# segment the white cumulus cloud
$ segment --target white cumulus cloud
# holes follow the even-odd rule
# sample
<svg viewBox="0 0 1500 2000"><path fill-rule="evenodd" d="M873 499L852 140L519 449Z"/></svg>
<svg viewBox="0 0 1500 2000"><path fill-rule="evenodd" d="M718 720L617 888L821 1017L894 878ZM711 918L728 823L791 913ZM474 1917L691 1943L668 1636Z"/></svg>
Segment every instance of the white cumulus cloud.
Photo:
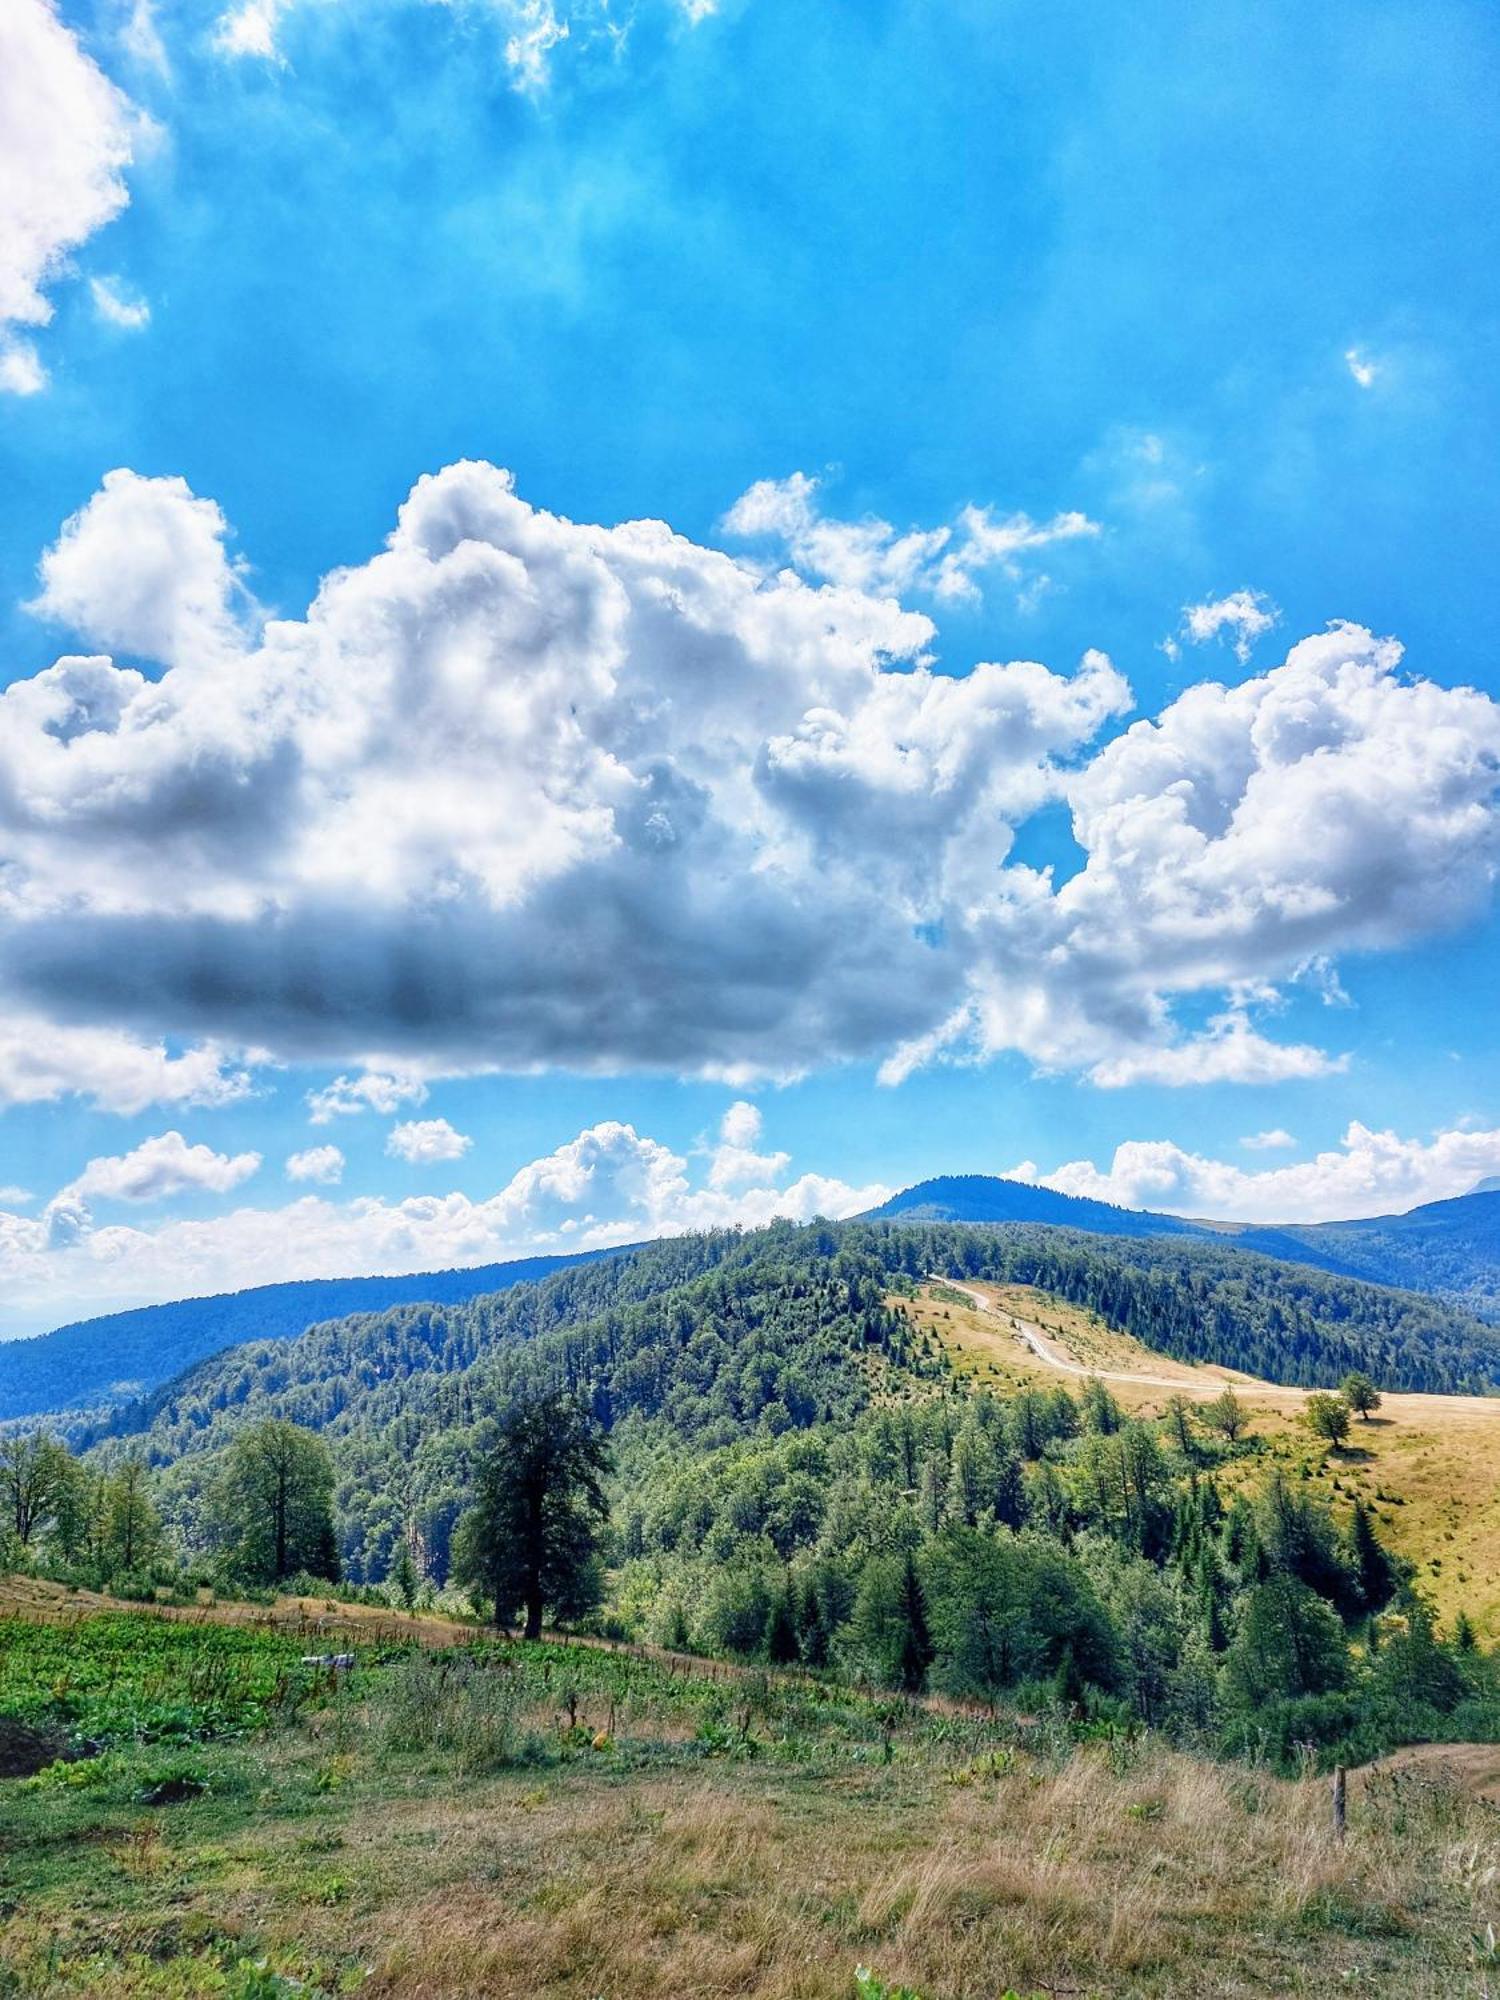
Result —
<svg viewBox="0 0 1500 2000"><path fill-rule="evenodd" d="M388 1136L385 1150L388 1155L414 1165L429 1165L452 1161L461 1157L473 1146L472 1138L457 1131L444 1117L396 1124Z"/></svg>
<svg viewBox="0 0 1500 2000"><path fill-rule="evenodd" d="M68 256L125 207L128 197L123 175L131 160L140 123L128 99L102 72L61 17L53 0L7 0L0 8L0 388L31 394L45 385L45 369L32 342L16 329L45 326L54 311L47 292L66 271Z"/></svg>
<svg viewBox="0 0 1500 2000"><path fill-rule="evenodd" d="M721 1119L717 1144L711 1149L709 1183L715 1190L775 1182L790 1162L786 1152L763 1153L757 1150L762 1135L763 1119L757 1106L741 1099L730 1106Z"/></svg>
<svg viewBox="0 0 1500 2000"><path fill-rule="evenodd" d="M1273 1128L1243 1137L1240 1141L1241 1146L1248 1150L1259 1151L1293 1149L1298 1144L1294 1135L1281 1128Z"/></svg>
<svg viewBox="0 0 1500 2000"><path fill-rule="evenodd" d="M1373 1129L1355 1120L1337 1145L1306 1161L1253 1171L1189 1151L1167 1141L1129 1141L1117 1147L1106 1170L1082 1159L1042 1174L1029 1164L1019 1175L1066 1193L1200 1217L1263 1223L1315 1222L1402 1212L1417 1205L1466 1194L1477 1180L1500 1172L1500 1130L1459 1128L1443 1131L1426 1140ZM1287 1135L1271 1134L1278 1144Z"/></svg>
<svg viewBox="0 0 1500 2000"><path fill-rule="evenodd" d="M0 1209L0 1336L38 1330L83 1313L294 1278L461 1267L552 1251L605 1247L708 1227L844 1216L880 1203L891 1191L880 1184L858 1187L811 1173L725 1191L698 1178L690 1160L627 1124L607 1120L521 1168L496 1193L477 1201L459 1193L413 1196L396 1203L371 1197L339 1202L312 1193L277 1208L242 1208L203 1220L169 1220L149 1228L119 1225L96 1228L80 1197L64 1192L36 1219Z"/></svg>
<svg viewBox="0 0 1500 2000"><path fill-rule="evenodd" d="M179 1131L170 1130L140 1144L125 1155L94 1157L64 1192L85 1200L96 1197L132 1203L154 1202L189 1192L226 1193L259 1170L261 1155L251 1151L231 1156L217 1152L203 1144L190 1145Z"/></svg>
<svg viewBox="0 0 1500 2000"><path fill-rule="evenodd" d="M0 1105L53 1103L68 1097L79 1097L99 1109L130 1116L156 1105L218 1106L249 1096L254 1087L251 1071L239 1063L259 1060L258 1050L238 1057L213 1042L170 1051L163 1041L148 1042L111 1027L62 1024L32 1015L0 1013Z"/></svg>
<svg viewBox="0 0 1500 2000"><path fill-rule="evenodd" d="M1069 675L1031 661L983 662L961 677L926 666L933 622L884 594L762 570L648 522L593 527L530 508L496 467L463 463L417 483L381 553L326 578L306 616L253 629L216 510L178 483L115 475L44 560L42 606L96 642L159 654L159 676L74 654L0 692L0 1009L157 1040L351 1067L308 1101L314 1122L421 1101L427 1078L493 1069L658 1070L747 1084L843 1060L875 1060L894 1078L918 1062L1018 1051L1039 1068L1081 1071L1105 1085L1315 1077L1342 1055L1266 1032L1283 986L1309 978L1332 998L1336 956L1398 947L1482 910L1500 860L1500 707L1481 693L1403 674L1399 646L1347 625L1299 642L1279 665L1232 688L1207 681L1098 747L1132 697L1107 657L1090 651ZM1085 864L1064 882L1010 858L1016 827L1065 801ZM1185 1033L1173 1005L1194 994L1218 998L1205 1029Z"/></svg>
<svg viewBox="0 0 1500 2000"><path fill-rule="evenodd" d="M236 566L226 553L227 522L216 503L196 497L182 478L145 478L125 468L107 472L99 490L64 526L56 543L44 553L39 568L41 589L28 608L41 617L60 623L88 642L167 664L199 669L242 652L255 609Z"/></svg>
<svg viewBox="0 0 1500 2000"><path fill-rule="evenodd" d="M345 1157L339 1146L326 1144L291 1153L285 1161L285 1172L288 1179L297 1182L313 1182L323 1184L336 1184L341 1180L345 1164Z"/></svg>

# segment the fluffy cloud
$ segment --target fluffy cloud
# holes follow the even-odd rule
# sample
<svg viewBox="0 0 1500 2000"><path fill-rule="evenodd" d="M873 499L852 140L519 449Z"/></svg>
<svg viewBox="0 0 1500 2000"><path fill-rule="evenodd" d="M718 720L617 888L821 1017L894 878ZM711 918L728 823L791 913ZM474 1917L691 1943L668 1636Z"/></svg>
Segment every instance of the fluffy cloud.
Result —
<svg viewBox="0 0 1500 2000"><path fill-rule="evenodd" d="M163 1041L147 1042L110 1027L65 1025L27 1014L0 1014L0 1109L12 1104L50 1103L78 1095L99 1109L130 1116L156 1105L218 1106L249 1096L254 1088L251 1074L225 1049L209 1042L172 1054ZM260 1052L250 1051L245 1060L256 1060Z"/></svg>
<svg viewBox="0 0 1500 2000"><path fill-rule="evenodd" d="M1297 1144L1294 1135L1281 1128L1274 1128L1243 1137L1240 1141L1241 1146L1248 1150L1259 1151L1293 1149Z"/></svg>
<svg viewBox="0 0 1500 2000"><path fill-rule="evenodd" d="M1088 1161L1073 1161L1044 1175L1028 1163L1018 1175L1071 1194L1196 1216L1252 1222L1308 1222L1392 1213L1467 1193L1478 1179L1500 1172L1500 1130L1460 1128L1437 1133L1431 1140L1404 1138L1392 1131L1375 1131L1356 1121L1350 1124L1339 1146L1307 1161L1253 1172L1196 1154L1164 1141L1129 1141L1119 1146L1107 1171ZM1268 1134L1261 1142L1291 1143L1284 1134Z"/></svg>
<svg viewBox="0 0 1500 2000"><path fill-rule="evenodd" d="M1280 618L1280 610L1263 593L1242 587L1220 599L1206 601L1184 607L1179 637L1193 644L1203 644L1233 634L1233 648L1237 658L1247 663L1256 640L1274 628ZM1176 658L1181 650L1178 639L1168 639L1165 647L1171 657Z"/></svg>
<svg viewBox="0 0 1500 2000"><path fill-rule="evenodd" d="M345 1164L345 1156L337 1145L327 1144L292 1153L285 1161L285 1172L288 1179L297 1182L314 1182L322 1184L336 1184L341 1180Z"/></svg>
<svg viewBox="0 0 1500 2000"><path fill-rule="evenodd" d="M45 385L45 371L32 344L14 329L46 325L53 313L46 289L63 273L68 255L118 213L128 199L122 172L131 160L137 122L131 105L84 51L50 0L8 0L0 10L0 388L28 394Z"/></svg>
<svg viewBox="0 0 1500 2000"><path fill-rule="evenodd" d="M701 1183L687 1159L627 1124L606 1121L522 1168L496 1194L477 1202L461 1194L335 1202L313 1194L273 1209L244 1208L201 1221L172 1220L150 1229L119 1225L95 1228L80 1198L65 1192L36 1220L0 1210L0 1296L6 1304L0 1335L32 1331L88 1311L295 1278L460 1267L549 1251L609 1246L700 1228L852 1214L887 1198L883 1186L856 1187L808 1173L779 1186L773 1179L730 1191Z"/></svg>
<svg viewBox="0 0 1500 2000"><path fill-rule="evenodd" d="M947 901L987 882L1009 841L1008 826L1058 789L1057 766L1128 699L1119 675L1095 655L1070 679L1031 663L981 665L965 680L889 668L922 654L933 632L928 619L860 593L759 574L650 522L590 528L529 509L494 467L462 464L417 485L383 554L327 579L305 621L269 623L257 648L230 663L179 657L195 617L212 653L223 635L214 588L162 612L158 641L177 661L156 681L98 658L69 658L0 695L0 833L11 865L0 903L8 972L22 994L121 1021L238 1041L265 1036L287 1057L373 1057L371 1068L645 1065L723 1075L783 1074L822 1060L874 1052L951 1004L962 954L939 935ZM64 563L93 527L72 532L45 565L45 604L97 629L107 603ZM126 584L114 628L140 646L149 614ZM216 523L197 516L200 553L221 551Z"/></svg>
<svg viewBox="0 0 1500 2000"><path fill-rule="evenodd" d="M445 1118L405 1122L395 1126L388 1136L385 1149L387 1154L413 1165L429 1165L452 1161L461 1157L473 1146L472 1138L456 1130Z"/></svg>
<svg viewBox="0 0 1500 2000"><path fill-rule="evenodd" d="M369 1111L388 1116L405 1104L419 1104L425 1101L428 1092L425 1083L413 1076L367 1071L357 1076L338 1076L328 1085L307 1094L311 1122L316 1125L328 1123L335 1117L356 1115Z"/></svg>
<svg viewBox="0 0 1500 2000"><path fill-rule="evenodd" d="M746 1082L846 1059L885 1059L892 1078L917 1062L1018 1050L1039 1067L1082 1070L1103 1085L1316 1076L1340 1058L1256 1025L1286 983L1341 952L1394 948L1479 910L1496 873L1500 708L1481 694L1402 676L1398 646L1346 625L1298 644L1281 666L1232 688L1205 682L1093 753L1088 747L1130 704L1129 688L1100 653L1065 676L1034 662L982 663L960 679L927 667L931 620L854 585L767 574L648 522L592 527L529 508L495 467L465 463L418 482L381 554L327 578L304 620L273 620L252 638L217 511L176 483L115 475L44 560L42 605L100 642L158 649L167 669L157 676L71 655L0 696L0 1010L223 1049L263 1043L280 1060L360 1064L309 1100L313 1121L421 1100L424 1077L489 1069L657 1069ZM1055 800L1067 800L1085 864L1065 882L1008 860L1015 827ZM1172 1002L1195 993L1223 996L1206 1029L1185 1036Z"/></svg>
<svg viewBox="0 0 1500 2000"><path fill-rule="evenodd" d="M172 1130L146 1140L125 1155L93 1158L64 1193L85 1200L96 1197L132 1203L152 1202L191 1192L227 1193L259 1170L262 1156L251 1151L232 1156L215 1152L204 1144L189 1145L180 1132Z"/></svg>
<svg viewBox="0 0 1500 2000"><path fill-rule="evenodd" d="M947 600L978 596L977 574L995 568L1014 584L1022 578L1022 558L1054 543L1098 534L1098 525L1079 512L1067 512L1039 524L1023 513L997 519L990 509L968 505L961 510L954 525L902 532L875 516L851 523L822 513L817 479L797 471L785 479L756 481L730 508L723 524L731 535L749 539L771 538L781 544L797 569L845 588L887 594L922 591Z"/></svg>
<svg viewBox="0 0 1500 2000"><path fill-rule="evenodd" d="M777 1180L789 1165L789 1156L786 1152L764 1153L756 1150L761 1138L763 1126L762 1114L754 1104L741 1100L731 1105L721 1120L718 1142L710 1154L709 1186L721 1190L770 1183Z"/></svg>
<svg viewBox="0 0 1500 2000"><path fill-rule="evenodd" d="M162 663L200 669L227 660L243 650L255 607L225 549L227 523L216 503L196 497L181 478L144 478L124 468L107 473L99 491L65 524L57 542L44 554L39 569L41 589L28 609L68 628L87 642Z"/></svg>
<svg viewBox="0 0 1500 2000"><path fill-rule="evenodd" d="M1271 1042L1252 1025L1252 1009L1274 998L1274 986L1335 953L1394 949L1472 916L1486 903L1500 860L1500 706L1479 692L1403 677L1398 645L1343 624L1294 646L1283 665L1233 688L1205 682L1107 745L1069 781L1074 833L1087 861L1061 888L1016 869L974 925L977 995L947 1037L973 1036L982 1052L1015 1046L1046 1068L1084 1067L1098 1083L1257 1081L1318 1074L1338 1062L1315 1049ZM1168 1003L1172 994L1224 990L1232 1003L1196 1038L1173 1034Z"/></svg>

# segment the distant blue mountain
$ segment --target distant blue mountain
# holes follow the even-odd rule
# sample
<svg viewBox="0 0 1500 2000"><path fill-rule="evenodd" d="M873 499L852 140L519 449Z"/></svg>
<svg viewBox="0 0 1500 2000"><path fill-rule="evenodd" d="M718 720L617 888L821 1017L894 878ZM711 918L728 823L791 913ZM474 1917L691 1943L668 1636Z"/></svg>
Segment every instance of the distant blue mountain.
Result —
<svg viewBox="0 0 1500 2000"><path fill-rule="evenodd" d="M929 1178L899 1193L861 1218L871 1220L1050 1223L1098 1233L1138 1236L1145 1234L1203 1234L1201 1227L1177 1217L1121 1207L1093 1199L1072 1196L1025 1182L983 1175Z"/></svg>
<svg viewBox="0 0 1500 2000"><path fill-rule="evenodd" d="M229 1293L134 1309L68 1324L42 1336L0 1343L0 1421L55 1411L97 1409L136 1398L220 1349L252 1339L291 1339L317 1322L409 1303L456 1303L545 1276L558 1269L616 1252L595 1251L559 1256L542 1256L476 1267L395 1276L292 1281Z"/></svg>
<svg viewBox="0 0 1500 2000"><path fill-rule="evenodd" d="M931 1179L909 1187L869 1213L869 1218L964 1222L1026 1222L1052 1224L1108 1235L1154 1236L1185 1235L1231 1242L1238 1247L1332 1272L1436 1296L1491 1321L1500 1320L1500 1183L1484 1183L1470 1194L1391 1216L1307 1225L1246 1225L1185 1218L1122 1207L998 1177L971 1175Z"/></svg>

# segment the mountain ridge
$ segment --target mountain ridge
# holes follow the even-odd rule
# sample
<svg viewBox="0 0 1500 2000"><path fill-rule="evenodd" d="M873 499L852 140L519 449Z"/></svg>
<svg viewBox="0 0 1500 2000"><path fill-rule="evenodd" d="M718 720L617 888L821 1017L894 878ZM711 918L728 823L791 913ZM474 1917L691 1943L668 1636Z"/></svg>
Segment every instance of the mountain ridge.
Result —
<svg viewBox="0 0 1500 2000"><path fill-rule="evenodd" d="M1500 1321L1500 1188L1481 1183L1466 1194L1379 1216L1305 1224L1260 1224L1179 1217L1148 1210L1134 1210L1000 1176L939 1176L912 1185L870 1211L864 1219L989 1223L1036 1222L1108 1235L1187 1237L1224 1243L1346 1277L1425 1293L1491 1321Z"/></svg>
<svg viewBox="0 0 1500 2000"><path fill-rule="evenodd" d="M103 1409L135 1401L205 1359L253 1339L289 1340L322 1321L409 1304L455 1304L619 1252L603 1249L509 1260L477 1266L381 1276L294 1280L133 1308L67 1323L40 1335L0 1342L0 1420Z"/></svg>

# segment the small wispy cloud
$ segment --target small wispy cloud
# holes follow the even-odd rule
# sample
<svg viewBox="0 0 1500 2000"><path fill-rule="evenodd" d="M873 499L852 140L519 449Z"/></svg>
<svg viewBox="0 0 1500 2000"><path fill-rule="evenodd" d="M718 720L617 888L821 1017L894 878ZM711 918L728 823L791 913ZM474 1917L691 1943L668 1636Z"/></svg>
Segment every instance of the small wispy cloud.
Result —
<svg viewBox="0 0 1500 2000"><path fill-rule="evenodd" d="M1275 1128L1243 1137L1239 1143L1243 1148L1254 1151L1281 1150L1295 1148L1297 1142L1294 1136L1282 1128Z"/></svg>
<svg viewBox="0 0 1500 2000"><path fill-rule="evenodd" d="M1061 542L1099 535L1099 524L1073 509L1039 522L1023 512L1000 516L988 507L965 505L951 524L902 531L874 514L851 522L823 512L820 480L799 471L785 478L758 480L736 500L723 519L726 532L741 538L779 540L795 568L843 588L898 594L912 589L948 601L978 597L980 575L993 570L1022 587L1026 559L1042 548ZM1021 592L1031 610L1050 579L1033 579Z"/></svg>
<svg viewBox="0 0 1500 2000"><path fill-rule="evenodd" d="M1179 657L1183 641L1199 646L1230 635L1237 659L1247 663L1255 641L1276 626L1282 613L1265 593L1243 587L1224 596L1183 607L1182 621L1177 633L1163 641L1163 649L1172 660Z"/></svg>
<svg viewBox="0 0 1500 2000"><path fill-rule="evenodd" d="M1343 356L1348 372L1359 387L1366 390L1372 387L1379 372L1378 364L1374 361L1360 347L1350 347Z"/></svg>
<svg viewBox="0 0 1500 2000"><path fill-rule="evenodd" d="M100 319L119 329L133 331L141 330L149 324L151 316L149 304L143 299L131 295L122 289L118 279L111 277L90 279L90 292L95 311Z"/></svg>

